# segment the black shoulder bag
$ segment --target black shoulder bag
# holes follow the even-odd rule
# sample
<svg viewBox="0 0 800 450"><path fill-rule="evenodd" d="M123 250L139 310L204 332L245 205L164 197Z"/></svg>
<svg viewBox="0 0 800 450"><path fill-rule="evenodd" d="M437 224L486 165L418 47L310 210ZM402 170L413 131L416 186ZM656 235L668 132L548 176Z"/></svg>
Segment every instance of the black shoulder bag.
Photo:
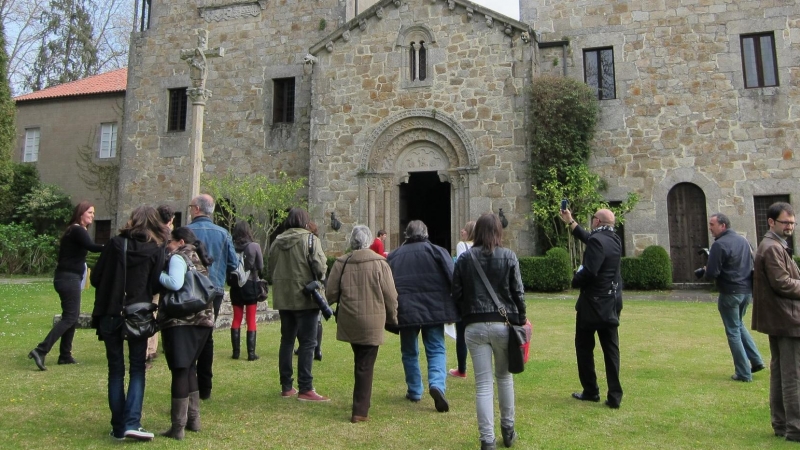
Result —
<svg viewBox="0 0 800 450"><path fill-rule="evenodd" d="M322 283L318 279L314 271L312 263L314 251L313 233L309 233L308 238L308 252L306 257L309 268L313 278L304 288L304 293L311 296L319 308L326 321L335 313L330 307L324 295Z"/></svg>
<svg viewBox="0 0 800 450"><path fill-rule="evenodd" d="M172 318L182 318L199 312L203 310L219 296L225 295L222 289L214 286L209 277L197 271L196 267L189 259L180 253L177 253L172 256L179 256L183 258L187 265L187 270L184 276L184 281L182 286L178 291L167 290L162 297L161 302L161 308L163 313Z"/></svg>
<svg viewBox="0 0 800 450"><path fill-rule="evenodd" d="M154 313L157 309L157 305L151 302L139 302L125 305L127 298L127 251L128 239L124 237L123 252L123 305L122 316L124 320L123 333L124 340L142 340L147 339L155 334L158 330Z"/></svg>
<svg viewBox="0 0 800 450"><path fill-rule="evenodd" d="M508 320L506 308L499 300L471 248L468 252L470 254L473 264L483 283L497 307L500 314L505 320L505 325L509 328L508 351L508 371L513 374L523 373L524 369L525 360L523 346L529 342L529 335L526 328L528 324L521 326L511 324Z"/></svg>

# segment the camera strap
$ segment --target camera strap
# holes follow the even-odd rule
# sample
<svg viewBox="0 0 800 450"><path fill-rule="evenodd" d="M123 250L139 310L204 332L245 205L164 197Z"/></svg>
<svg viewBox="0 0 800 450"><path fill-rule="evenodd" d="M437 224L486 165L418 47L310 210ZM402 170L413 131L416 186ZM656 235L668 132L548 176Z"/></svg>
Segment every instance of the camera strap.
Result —
<svg viewBox="0 0 800 450"><path fill-rule="evenodd" d="M312 263L314 252L314 237L313 233L309 233L308 238L308 252L306 256L307 262L312 276L315 281L319 281L313 269Z"/></svg>

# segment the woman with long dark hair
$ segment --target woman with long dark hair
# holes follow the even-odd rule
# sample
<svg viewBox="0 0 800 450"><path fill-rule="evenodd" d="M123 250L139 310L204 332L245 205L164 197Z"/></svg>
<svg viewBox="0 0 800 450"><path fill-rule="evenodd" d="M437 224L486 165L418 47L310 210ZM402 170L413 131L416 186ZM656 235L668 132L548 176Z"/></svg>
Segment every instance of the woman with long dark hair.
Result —
<svg viewBox="0 0 800 450"><path fill-rule="evenodd" d="M497 215L486 213L477 220L474 230L474 245L456 261L453 278L453 297L459 307L465 328L465 339L472 359L476 391L476 409L482 450L496 449L494 426L493 373L497 380L502 436L505 447L511 447L518 438L515 428L515 408L513 376L508 370L508 352L509 328L506 323L523 325L526 321L526 308L524 300L524 291L517 256L509 249L502 247L502 226ZM480 266L497 298L504 308L506 313L504 318L483 281L475 264Z"/></svg>
<svg viewBox="0 0 800 450"><path fill-rule="evenodd" d="M133 211L128 221L104 248L90 277L91 284L97 289L92 317L92 326L97 329L98 338L105 343L108 362L108 401L111 412L112 438L119 440L130 438L138 440L152 440L153 434L142 428L141 419L145 385L145 364L147 348L147 339L128 339L129 378L127 394L125 390L125 368L123 332L124 322L122 311L125 306L136 303L151 303L153 295L160 290L159 277L161 269L164 265L164 243L170 231L161 221L155 208L148 206L140 206Z"/></svg>
<svg viewBox="0 0 800 450"><path fill-rule="evenodd" d="M162 342L168 366L172 374L171 391L171 428L160 435L180 440L184 438L184 428L193 431L200 431L199 392L196 362L214 326L213 302L209 302L205 309L196 313L180 317L169 316L162 308L158 316L159 327L162 331ZM198 272L207 275L213 260L209 255L204 245L188 227L180 227L172 231L167 247L169 253L168 270L160 274L160 283L168 290L179 291L184 284L189 262L195 266Z"/></svg>
<svg viewBox="0 0 800 450"><path fill-rule="evenodd" d="M29 352L28 357L34 361L40 370L46 370L45 356L60 338L60 350L58 364L78 364L72 355L72 345L76 326L80 312L82 282L86 272L86 256L88 251L95 252L100 252L104 247L94 243L88 233L87 228L93 223L95 211L93 206L87 201L82 201L74 209L70 222L60 240L57 266L55 271L53 285L60 298L62 313L60 321L54 325L46 337L36 348Z"/></svg>
<svg viewBox="0 0 800 450"><path fill-rule="evenodd" d="M257 327L256 314L259 290L258 282L263 265L263 257L260 245L254 241L249 225L246 221L237 221L234 227L232 236L235 249L238 254L243 254L244 260L244 269L249 272L249 277L241 288L236 282L230 284L230 296L233 309L233 320L231 325L232 359L239 359L240 353L240 329L243 318L246 314L247 329L246 342L247 347L248 361L253 361L259 358L255 352Z"/></svg>

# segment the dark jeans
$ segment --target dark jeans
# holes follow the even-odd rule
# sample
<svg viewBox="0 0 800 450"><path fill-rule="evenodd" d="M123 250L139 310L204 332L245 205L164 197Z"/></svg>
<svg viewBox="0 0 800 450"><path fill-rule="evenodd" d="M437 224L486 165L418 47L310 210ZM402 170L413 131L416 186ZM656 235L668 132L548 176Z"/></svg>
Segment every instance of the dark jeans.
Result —
<svg viewBox="0 0 800 450"><path fill-rule="evenodd" d="M593 353L595 346L594 334L597 333L603 351L608 387L607 401L614 405L620 405L623 393L619 380L620 362L618 327L603 329L589 329L576 326L575 343L578 369L580 381L583 388L583 394L589 396L599 395L599 387L597 383Z"/></svg>
<svg viewBox="0 0 800 450"><path fill-rule="evenodd" d="M111 425L115 436L122 436L126 430L135 430L141 427L142 406L145 388L145 363L147 347L147 339L128 341L129 357L129 379L127 396L124 388L125 380L125 369L124 346L125 342L122 337L121 328L124 320L120 317L105 316L101 318L98 330L98 334L105 344L108 363L108 402L112 414Z"/></svg>
<svg viewBox="0 0 800 450"><path fill-rule="evenodd" d="M213 328L201 351L197 361L197 376L198 386L201 397L209 396L212 388L214 349ZM214 307L214 315L215 323L219 312L223 298L222 296L215 299L213 303Z"/></svg>
<svg viewBox="0 0 800 450"><path fill-rule="evenodd" d="M351 344L354 355L354 381L352 415L367 417L370 407L373 382L374 368L378 353L379 347L368 345Z"/></svg>
<svg viewBox="0 0 800 450"><path fill-rule="evenodd" d="M60 321L53 326L51 330L42 342L37 345L36 350L41 354L47 354L60 338L60 354L59 359L63 358L67 358L71 356L72 344L75 332L76 325L80 314L81 296L81 284L82 276L71 272L56 272L54 278L53 284L56 291L59 295L61 303L62 317Z"/></svg>
<svg viewBox="0 0 800 450"><path fill-rule="evenodd" d="M466 326L463 321L455 322L456 334L456 348L458 371L464 375L466 372L466 368L468 352L465 336L465 330Z"/></svg>
<svg viewBox="0 0 800 450"><path fill-rule="evenodd" d="M313 390L312 366L315 348L317 344L317 334L319 310L314 308L307 310L279 310L281 322L281 337L279 351L279 370L281 386L283 393L293 388L293 351L295 340L299 341L298 356L298 387L300 394Z"/></svg>

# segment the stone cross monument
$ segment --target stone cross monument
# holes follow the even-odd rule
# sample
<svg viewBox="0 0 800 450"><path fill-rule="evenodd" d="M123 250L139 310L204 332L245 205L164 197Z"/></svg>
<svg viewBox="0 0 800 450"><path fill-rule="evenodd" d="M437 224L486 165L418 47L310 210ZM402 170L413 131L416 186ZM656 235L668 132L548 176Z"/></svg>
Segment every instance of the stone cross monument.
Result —
<svg viewBox="0 0 800 450"><path fill-rule="evenodd" d="M192 143L190 158L191 177L190 182L190 199L198 195L200 191L200 175L203 171L202 162L204 158L202 149L203 139L203 117L206 101L211 95L211 91L206 89L207 69L207 57L224 57L224 48L219 47L211 49L207 49L208 35L208 30L196 29L197 39L197 47L192 49L181 49L181 59L186 60L190 67L190 78L193 86L187 90L187 95L192 101L192 122L193 126Z"/></svg>

